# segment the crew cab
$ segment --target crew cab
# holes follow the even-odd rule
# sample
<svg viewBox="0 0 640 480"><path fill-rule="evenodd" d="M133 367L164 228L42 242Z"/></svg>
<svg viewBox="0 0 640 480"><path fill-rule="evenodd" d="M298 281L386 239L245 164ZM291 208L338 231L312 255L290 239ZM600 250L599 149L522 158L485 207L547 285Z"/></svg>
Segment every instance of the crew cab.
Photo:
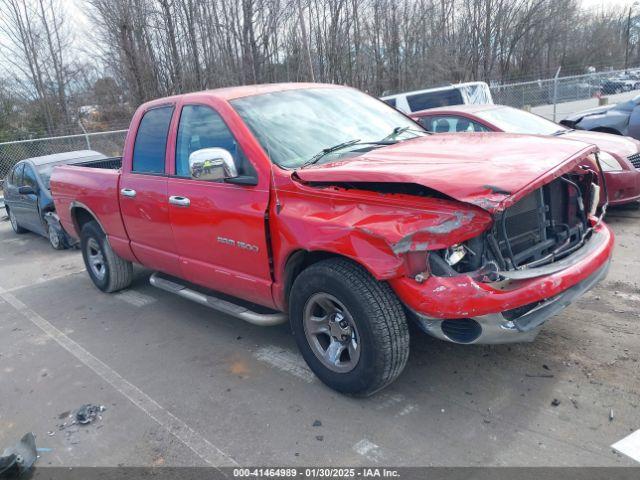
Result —
<svg viewBox="0 0 640 480"><path fill-rule="evenodd" d="M380 101L352 88L319 84L276 84L220 89L159 99L140 106L131 121L120 169L68 166L55 168L50 184L63 228L78 238L91 281L102 291L113 292L131 285L133 262L155 270L150 279L153 285L254 324L267 325L289 322L303 358L320 379L337 391L366 396L386 386L402 372L409 354L409 318L437 338L462 344L531 341L547 319L605 277L612 252L613 234L596 213L601 174L595 146L567 139L493 133L475 136L431 135L409 118Z"/></svg>

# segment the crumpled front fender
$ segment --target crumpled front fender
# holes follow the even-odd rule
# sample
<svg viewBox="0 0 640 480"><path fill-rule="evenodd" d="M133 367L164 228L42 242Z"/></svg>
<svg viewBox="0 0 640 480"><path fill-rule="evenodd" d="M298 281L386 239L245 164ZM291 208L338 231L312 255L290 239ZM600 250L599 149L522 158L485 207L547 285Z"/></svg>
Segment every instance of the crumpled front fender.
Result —
<svg viewBox="0 0 640 480"><path fill-rule="evenodd" d="M280 206L270 216L272 237L277 265L276 272L281 271L289 255L299 250L330 252L350 258L362 265L377 279L385 280L406 274L405 257L407 253L441 249L474 237L486 230L492 223L491 215L478 207L454 201L431 198L422 198L409 195L383 195L378 192L346 190L331 187L322 189L310 187L299 187L305 192L281 192L278 199Z"/></svg>

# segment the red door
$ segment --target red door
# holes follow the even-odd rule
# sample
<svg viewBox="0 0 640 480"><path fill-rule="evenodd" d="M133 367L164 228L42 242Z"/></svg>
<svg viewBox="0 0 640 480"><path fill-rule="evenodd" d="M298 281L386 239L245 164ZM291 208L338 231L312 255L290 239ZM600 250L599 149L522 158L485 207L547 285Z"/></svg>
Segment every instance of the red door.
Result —
<svg viewBox="0 0 640 480"><path fill-rule="evenodd" d="M249 178L257 175L254 168L244 155L231 132L219 114L211 107L204 105L183 105L176 139L174 175L168 177L169 208L173 233L182 266L183 277L192 282L227 294L237 296L264 305L272 306L270 265L265 226L265 218L269 197L269 189L255 185L241 185L226 183L223 178L224 173L212 170L204 163L204 169L198 169L194 178L189 167L189 158L192 153L206 154L207 149L222 149L230 154L235 166L234 174Z"/></svg>
<svg viewBox="0 0 640 480"><path fill-rule="evenodd" d="M174 275L180 275L181 269L170 222L167 189L167 179L165 172L167 140L174 108L173 106L162 106L147 110L140 121L131 155L131 164L123 166L127 171L121 176L119 197L121 210L126 230L131 242L131 248L138 260L147 267Z"/></svg>

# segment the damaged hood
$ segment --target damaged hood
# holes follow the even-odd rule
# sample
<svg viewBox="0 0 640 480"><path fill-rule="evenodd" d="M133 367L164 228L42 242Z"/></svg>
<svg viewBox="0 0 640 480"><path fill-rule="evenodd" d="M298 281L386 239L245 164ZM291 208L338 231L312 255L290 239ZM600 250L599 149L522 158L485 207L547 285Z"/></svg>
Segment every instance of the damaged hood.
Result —
<svg viewBox="0 0 640 480"><path fill-rule="evenodd" d="M624 158L636 154L640 151L640 142L632 138L619 135L614 135L607 133L598 132L583 130L573 130L561 135L565 138L582 141L586 143L590 143L598 146L600 150Z"/></svg>
<svg viewBox="0 0 640 480"><path fill-rule="evenodd" d="M372 150L364 154L335 162L297 170L294 175L303 182L338 183L366 182L381 183L405 183L418 184L441 193L459 201L472 204L492 213L508 207L527 194L570 170L583 161L585 156L597 151L597 147L566 138L552 138L539 136L498 133L466 134L455 133L435 135L408 140L397 144Z"/></svg>

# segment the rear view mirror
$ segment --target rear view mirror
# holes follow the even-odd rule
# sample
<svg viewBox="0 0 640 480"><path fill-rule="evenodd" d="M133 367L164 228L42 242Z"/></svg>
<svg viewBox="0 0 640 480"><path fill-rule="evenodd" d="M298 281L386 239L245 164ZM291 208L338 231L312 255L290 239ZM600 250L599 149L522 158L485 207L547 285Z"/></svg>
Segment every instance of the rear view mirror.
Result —
<svg viewBox="0 0 640 480"><path fill-rule="evenodd" d="M29 186L21 186L18 188L18 192L20 195L24 195L35 194L36 192L33 187Z"/></svg>
<svg viewBox="0 0 640 480"><path fill-rule="evenodd" d="M235 178L238 174L233 157L228 150L221 148L205 148L192 152L189 157L189 168L191 177L195 179L206 180L223 180Z"/></svg>

